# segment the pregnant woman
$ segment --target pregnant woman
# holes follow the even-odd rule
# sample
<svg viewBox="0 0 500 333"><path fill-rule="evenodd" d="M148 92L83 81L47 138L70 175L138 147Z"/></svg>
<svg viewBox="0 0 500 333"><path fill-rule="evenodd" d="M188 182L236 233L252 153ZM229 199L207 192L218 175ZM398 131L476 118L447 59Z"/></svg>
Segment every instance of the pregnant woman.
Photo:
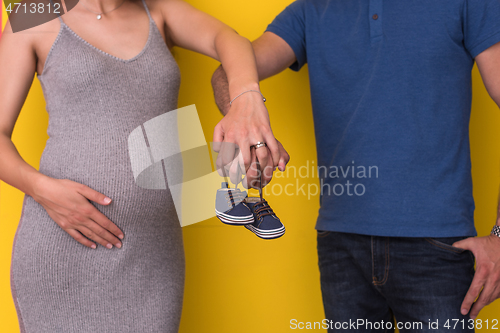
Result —
<svg viewBox="0 0 500 333"><path fill-rule="evenodd" d="M60 18L15 34L8 23L0 42L0 179L26 193L21 218L14 242L11 271L11 285L21 330L26 333L117 332L177 332L181 316L184 281L184 256L181 229L169 190L151 190L135 185L128 154L127 138L131 131L148 120L176 108L180 81L179 69L170 51L173 46L183 47L220 60L227 73L232 99L248 90L258 90L258 77L252 45L227 26L180 0L81 0L73 9ZM41 82L49 115L48 140L37 171L21 158L11 140L13 129L36 72ZM266 135L257 139L272 143L268 116L261 95L251 92L239 96L232 105L232 117L245 119L248 128L263 129Z"/></svg>

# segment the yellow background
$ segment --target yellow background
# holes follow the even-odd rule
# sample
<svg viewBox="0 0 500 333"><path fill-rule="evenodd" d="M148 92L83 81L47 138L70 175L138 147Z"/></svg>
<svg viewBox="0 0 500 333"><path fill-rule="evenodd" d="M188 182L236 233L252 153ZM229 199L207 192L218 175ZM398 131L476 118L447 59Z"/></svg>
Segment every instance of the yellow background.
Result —
<svg viewBox="0 0 500 333"><path fill-rule="evenodd" d="M267 197L287 228L285 236L278 240L262 241L243 228L222 225L216 218L184 228L187 269L184 307L180 333L211 332L224 333L289 332L291 319L302 321L320 321L324 316L319 285L314 224L319 206L317 197L273 195ZM500 177L500 118L497 106L488 96L476 67L474 73L474 96L471 126L471 134L474 194L476 201L476 226L480 235L488 234L495 221ZM291 156L290 165L298 167L316 159L307 69L297 73L289 70L262 83L261 88L266 97L275 136L284 144ZM211 141L214 127L221 118L214 103L210 83L211 74L218 65L216 61L189 51L175 49L175 56L181 68L182 78L179 107L196 104L207 142ZM23 193L0 182L0 333L19 332L16 314L10 291L10 259L14 235L20 217ZM242 35L252 40L258 37L272 20L291 0L265 0L245 1L223 0L212 1L188 0L191 4L230 25ZM37 168L47 138L46 129L48 120L40 84L36 79L14 130L13 139L23 158ZM479 319L500 319L500 304L496 302L481 312ZM284 184L291 180L280 178L274 181ZM317 183L316 179L308 179L305 183Z"/></svg>

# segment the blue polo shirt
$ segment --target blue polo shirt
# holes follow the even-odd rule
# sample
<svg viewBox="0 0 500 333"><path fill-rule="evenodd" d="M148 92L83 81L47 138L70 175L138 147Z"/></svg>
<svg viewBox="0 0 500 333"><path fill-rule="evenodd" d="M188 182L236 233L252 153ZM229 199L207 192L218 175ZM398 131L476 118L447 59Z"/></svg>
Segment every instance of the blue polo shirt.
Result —
<svg viewBox="0 0 500 333"><path fill-rule="evenodd" d="M266 28L289 43L298 61L290 67L295 71L308 63L322 197L316 229L384 236L432 237L475 236L469 139L469 123L471 108L471 72L476 56L500 40L500 0L299 0L292 3Z"/></svg>

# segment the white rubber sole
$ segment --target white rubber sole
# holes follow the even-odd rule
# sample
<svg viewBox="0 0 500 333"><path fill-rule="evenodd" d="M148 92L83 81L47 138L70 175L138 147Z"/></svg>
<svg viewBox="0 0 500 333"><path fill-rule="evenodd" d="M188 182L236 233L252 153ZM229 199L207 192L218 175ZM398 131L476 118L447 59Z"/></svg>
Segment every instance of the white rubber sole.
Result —
<svg viewBox="0 0 500 333"><path fill-rule="evenodd" d="M222 222L226 224L233 225L247 225L255 222L253 214L251 215L240 217L236 217L226 214L220 212L216 210L215 210L217 218Z"/></svg>
<svg viewBox="0 0 500 333"><path fill-rule="evenodd" d="M284 235L285 233L285 228L284 226L280 228L276 229L269 230L263 231L249 224L244 226L251 231L256 235L261 238L266 239L273 239L278 238Z"/></svg>

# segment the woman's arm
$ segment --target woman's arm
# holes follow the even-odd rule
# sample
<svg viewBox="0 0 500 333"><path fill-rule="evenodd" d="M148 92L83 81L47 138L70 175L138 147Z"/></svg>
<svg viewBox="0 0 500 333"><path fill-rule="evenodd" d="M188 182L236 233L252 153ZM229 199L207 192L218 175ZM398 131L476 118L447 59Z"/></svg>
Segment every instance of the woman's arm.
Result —
<svg viewBox="0 0 500 333"><path fill-rule="evenodd" d="M200 11L181 0L164 0L162 10L166 25L166 34L172 40L173 44L211 57L221 62L228 78L229 92L231 99L248 90L260 90L255 56L250 41L240 36L231 28L207 14ZM214 134L214 142L228 142L237 144L241 151L245 171L249 169L251 159L250 146L260 142L266 143L272 156L268 157L268 149L257 149L256 153L261 165L268 165L268 158L272 158L273 170L277 167L280 155L278 144L272 132L268 113L261 95L256 92L250 92L242 95L234 101L230 110L221 122L216 126ZM231 177L234 183L237 177L235 168L232 168ZM223 161L222 165L227 165L227 161Z"/></svg>
<svg viewBox="0 0 500 333"><path fill-rule="evenodd" d="M0 40L0 154L0 179L12 185L27 194L34 195L33 185L40 176L39 172L23 160L17 151L11 140L12 133L18 116L31 86L33 80L36 64L36 56L33 47L32 35L25 33L13 34L8 23Z"/></svg>
<svg viewBox="0 0 500 333"><path fill-rule="evenodd" d="M35 38L43 38L43 34L35 33L32 29L14 34L8 22L0 41L0 179L31 196L46 209L51 218L63 229L79 242L86 246L95 248L95 244L83 236L84 235L109 248L109 244L114 244L120 248L121 244L116 236L122 235L121 230L96 209L87 199L106 206L105 196L81 184L68 180L51 178L42 174L22 159L11 139L14 127L32 83L36 68L37 60L35 49Z"/></svg>
<svg viewBox="0 0 500 333"><path fill-rule="evenodd" d="M270 32L266 32L252 43L256 58L257 67L259 74L259 78L261 81L265 79L281 72L293 64L296 60L294 52L290 46L280 37ZM228 87L229 86L226 74L222 66L219 66L212 76L212 84L214 92L215 101L219 109L224 116L231 109L229 104L230 100ZM278 169L283 172L290 159L288 154L280 142L278 141L280 152L280 159L278 163ZM263 182L265 186L272 178L272 172L263 172Z"/></svg>

